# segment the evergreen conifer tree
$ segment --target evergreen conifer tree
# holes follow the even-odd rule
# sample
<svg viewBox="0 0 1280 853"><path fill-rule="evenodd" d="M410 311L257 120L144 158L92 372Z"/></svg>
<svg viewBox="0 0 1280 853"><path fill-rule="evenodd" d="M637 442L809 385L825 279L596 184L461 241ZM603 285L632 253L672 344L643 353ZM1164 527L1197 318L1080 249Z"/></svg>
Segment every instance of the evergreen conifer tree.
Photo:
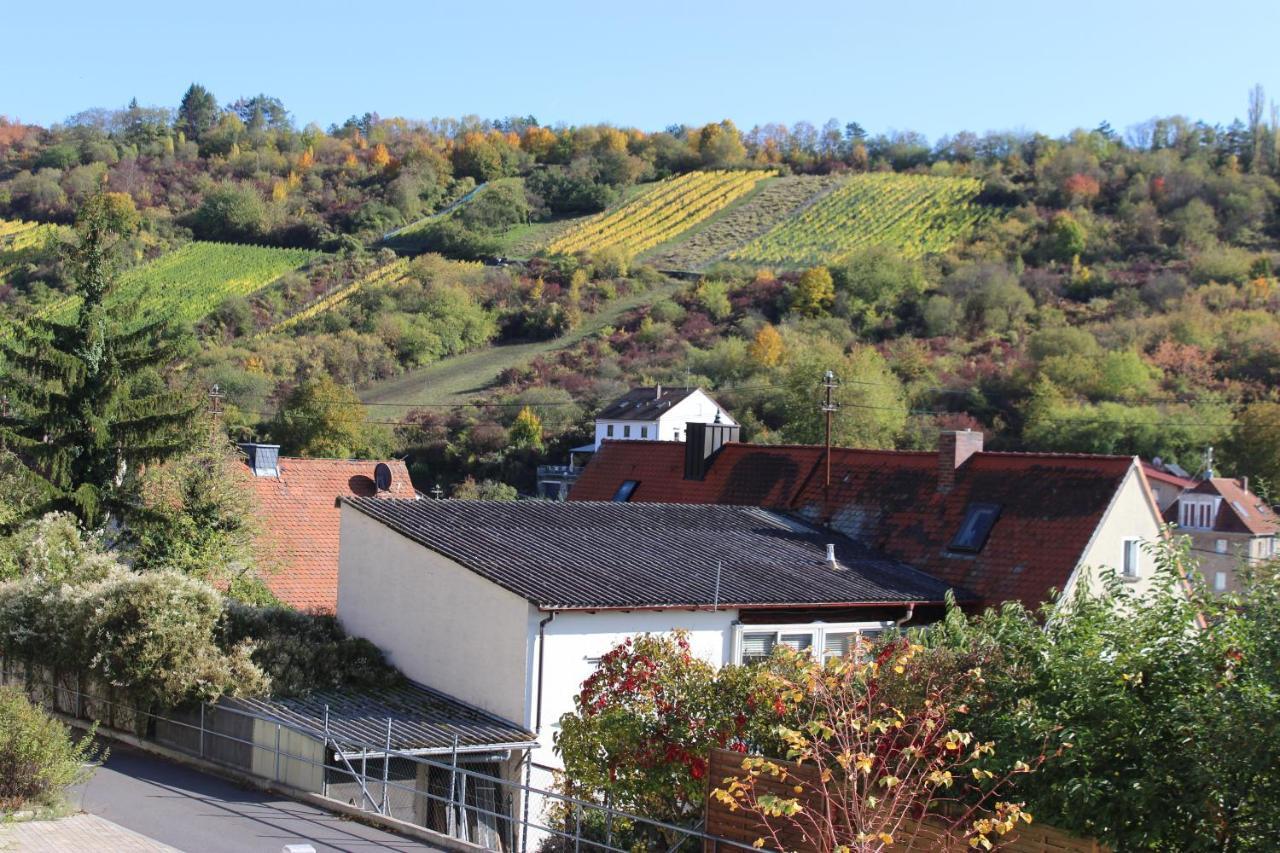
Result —
<svg viewBox="0 0 1280 853"><path fill-rule="evenodd" d="M177 358L180 344L163 318L140 320L136 305L112 299L122 244L137 227L138 217L129 195L99 192L83 206L76 224L76 242L66 257L81 301L71 322L39 316L8 324L7 332L0 331L0 394L9 404L0 414L0 441L20 458L43 494L32 509L33 516L56 510L72 512L88 527L102 526L109 515L124 516L130 507L129 493L141 466L169 458L191 447L193 421L199 406L188 394L168 390L160 376Z"/></svg>

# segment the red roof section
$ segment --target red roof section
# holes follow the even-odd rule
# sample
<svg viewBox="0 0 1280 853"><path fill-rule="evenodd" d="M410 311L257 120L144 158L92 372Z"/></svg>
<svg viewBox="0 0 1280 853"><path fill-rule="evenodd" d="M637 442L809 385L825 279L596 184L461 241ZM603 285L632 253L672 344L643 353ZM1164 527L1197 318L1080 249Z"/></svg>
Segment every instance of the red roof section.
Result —
<svg viewBox="0 0 1280 853"><path fill-rule="evenodd" d="M239 469L259 508L262 529L257 540L263 568L262 577L269 589L284 603L297 609L335 612L337 599L340 511L336 505L338 496L375 496L377 492L373 477L376 461L280 457L278 476L257 476L245 465ZM387 460L392 476L392 486L384 495L394 498L413 498L415 493L404 461Z"/></svg>
<svg viewBox="0 0 1280 853"><path fill-rule="evenodd" d="M607 442L587 466L571 493L570 500L610 500L623 480L638 481L631 501L745 504L792 511L811 521L826 524L860 542L973 593L990 604L1014 599L1034 607L1048 598L1051 589L1062 589L1079 563L1098 526L1134 462L1131 457L977 452L956 470L954 487L946 493L938 491L939 458L937 453L833 449L831 487L826 488L824 451L819 447L728 444L714 458L703 482L683 480L684 444L675 442ZM971 503L993 503L1002 508L984 546L978 554L957 553L948 549Z"/></svg>
<svg viewBox="0 0 1280 853"><path fill-rule="evenodd" d="M1203 481L1190 491L1195 493L1217 495L1223 499L1215 518L1214 530L1232 533L1246 533L1257 536L1271 536L1280 532L1280 521L1272 509L1262 499L1245 489L1239 481L1229 478L1214 478ZM1171 511L1177 511L1175 506Z"/></svg>
<svg viewBox="0 0 1280 853"><path fill-rule="evenodd" d="M1143 471L1148 479L1172 485L1182 489L1192 488L1196 485L1196 481L1171 474L1160 469L1145 460L1142 463Z"/></svg>

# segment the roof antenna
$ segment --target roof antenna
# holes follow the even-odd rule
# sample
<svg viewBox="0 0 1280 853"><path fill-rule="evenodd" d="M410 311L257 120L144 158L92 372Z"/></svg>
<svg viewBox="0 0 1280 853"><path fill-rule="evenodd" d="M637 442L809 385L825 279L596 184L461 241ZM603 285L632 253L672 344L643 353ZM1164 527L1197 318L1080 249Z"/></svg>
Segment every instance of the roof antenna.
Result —
<svg viewBox="0 0 1280 853"><path fill-rule="evenodd" d="M722 568L723 564L723 560L718 560L716 572L714 593L713 598L713 612L718 611L718 604L720 593Z"/></svg>
<svg viewBox="0 0 1280 853"><path fill-rule="evenodd" d="M1214 479L1213 460L1213 448L1210 444L1206 449L1204 456L1204 463L1205 471L1204 475L1205 479Z"/></svg>

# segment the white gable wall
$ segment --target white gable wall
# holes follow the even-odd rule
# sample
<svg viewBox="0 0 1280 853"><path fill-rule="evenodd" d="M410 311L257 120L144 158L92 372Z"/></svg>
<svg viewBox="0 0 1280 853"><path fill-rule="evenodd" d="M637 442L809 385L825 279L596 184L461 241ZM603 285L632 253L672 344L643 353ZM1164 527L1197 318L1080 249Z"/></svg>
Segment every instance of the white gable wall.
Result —
<svg viewBox="0 0 1280 853"><path fill-rule="evenodd" d="M1083 578L1092 591L1099 591L1102 571L1113 568L1117 575L1122 575L1125 541L1136 539L1147 545L1153 545L1161 539L1163 522L1147 493L1145 482L1138 465L1134 463L1117 490L1065 591L1069 595ZM1126 581L1137 594L1144 594L1150 590L1155 567L1153 555L1144 547L1140 549L1138 578Z"/></svg>
<svg viewBox="0 0 1280 853"><path fill-rule="evenodd" d="M514 722L524 723L528 692L526 681L530 608L528 602L439 554L416 543L347 505L341 511L338 605L336 616L346 631L375 643L408 678Z"/></svg>
<svg viewBox="0 0 1280 853"><path fill-rule="evenodd" d="M682 628L688 631L692 652L717 667L729 661L732 655L733 627L738 617L737 610L695 611L673 609L661 611L562 611L544 628L545 640L544 684L542 694L542 731L538 734L542 747L534 759L540 763L560 765L553 753L554 736L559 730L558 720L563 714L574 710L574 700L584 680L594 672L598 658L625 639L643 633L663 634ZM536 703L536 624L535 620L529 684L535 686L532 697Z"/></svg>
<svg viewBox="0 0 1280 853"><path fill-rule="evenodd" d="M736 425L737 421L724 411L702 390L698 389L673 407L663 412L658 419L649 421L627 420L597 420L595 430L595 444L597 451L604 440L645 440L682 441L685 437L685 427L688 422L713 424L718 411L723 424ZM613 436L608 435L608 427L613 425ZM628 427L631 431L629 436L624 434ZM641 435L642 429L646 431L646 435Z"/></svg>

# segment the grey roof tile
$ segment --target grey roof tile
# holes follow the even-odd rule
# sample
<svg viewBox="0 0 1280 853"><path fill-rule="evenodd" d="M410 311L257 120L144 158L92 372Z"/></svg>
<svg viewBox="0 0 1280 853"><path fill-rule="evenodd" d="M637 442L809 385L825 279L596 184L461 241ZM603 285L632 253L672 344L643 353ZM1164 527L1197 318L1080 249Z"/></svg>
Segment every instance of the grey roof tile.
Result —
<svg viewBox="0 0 1280 853"><path fill-rule="evenodd" d="M942 601L949 586L903 563L872 551L844 537L762 509L732 506L571 502L408 501L344 497L343 503L538 605L547 608L728 607L860 604ZM827 542L835 545L839 569L824 562Z"/></svg>

